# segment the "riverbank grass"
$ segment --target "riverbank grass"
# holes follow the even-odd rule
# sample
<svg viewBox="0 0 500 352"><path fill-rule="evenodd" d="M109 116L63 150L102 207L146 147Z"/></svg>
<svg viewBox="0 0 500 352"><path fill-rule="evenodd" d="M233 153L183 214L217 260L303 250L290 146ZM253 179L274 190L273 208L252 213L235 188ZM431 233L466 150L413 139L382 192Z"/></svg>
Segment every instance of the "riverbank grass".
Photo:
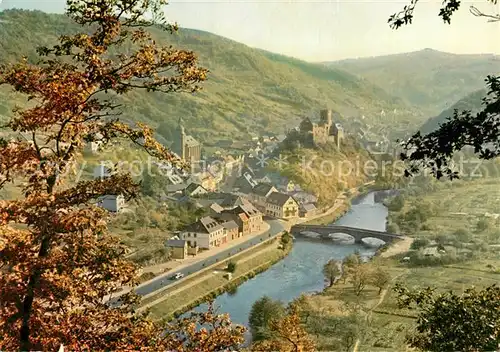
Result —
<svg viewBox="0 0 500 352"><path fill-rule="evenodd" d="M417 311L398 308L397 295L393 290L395 283L400 282L410 289L420 289L430 286L436 288L438 292L451 290L458 293L473 286L481 288L500 282L500 256L498 249L500 238L494 237L499 228L499 218L484 216L488 213L495 215L500 207L500 191L497 184L484 180L473 182L464 182L450 186L445 186L430 193L406 198L404 206L399 212L390 212L390 219L401 228L412 218L405 215L414 208L431 206L432 210L418 229L408 234L417 239L428 238L427 247L435 247L441 242L444 248L443 256L450 255L449 261L439 261L440 253L427 255L423 252L421 261L404 263L400 260L408 256L412 258L424 249L405 251L388 258L376 258L379 265L389 272L392 280L382 295L378 297L378 289L368 286L358 298L353 293L352 287L349 283L343 284L342 279L335 285L320 294L309 297L310 304L309 313L311 317L306 324L307 328L316 339L318 350L338 351L342 350L359 351L392 352L409 351L405 338L414 330ZM349 320L339 324L336 319L340 316L353 317L353 307L359 303L364 320L349 327ZM460 258L462 251L473 252L473 256ZM487 224L481 229L478 225L480 220ZM450 256L456 252L456 257ZM439 238L444 235L444 240Z"/></svg>
<svg viewBox="0 0 500 352"><path fill-rule="evenodd" d="M196 276L189 280L165 292L162 301L150 307L153 318L160 319L170 316L176 312L181 313L184 307L189 307L195 302L202 303L201 300L213 292L213 298L224 291L218 292L229 284L233 283L236 285L242 282L241 279L257 269L270 263L274 263L283 257L286 250L280 249L278 241L274 241L269 244L265 244L253 250L238 256L231 259L231 261L236 263L236 269L232 275L231 281L224 277L227 264L225 263L214 269Z"/></svg>

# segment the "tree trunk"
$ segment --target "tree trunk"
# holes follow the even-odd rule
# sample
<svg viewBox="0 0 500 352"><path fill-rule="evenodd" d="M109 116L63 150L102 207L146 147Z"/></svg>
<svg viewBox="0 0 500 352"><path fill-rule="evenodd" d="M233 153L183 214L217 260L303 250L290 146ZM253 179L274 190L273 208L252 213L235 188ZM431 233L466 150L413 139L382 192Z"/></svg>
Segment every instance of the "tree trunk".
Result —
<svg viewBox="0 0 500 352"><path fill-rule="evenodd" d="M22 320L20 331L20 351L31 351L30 330L30 323L29 323L31 316L33 303L35 296L35 290L38 286L43 270L40 268L36 268L30 277L27 288L26 294L24 298L21 312ZM46 256L49 251L50 239L48 235L44 234L42 236L42 240L37 259L38 258L42 258ZM55 174L47 177L47 193L51 194L53 191L55 183L57 179L57 175Z"/></svg>
<svg viewBox="0 0 500 352"><path fill-rule="evenodd" d="M31 315L33 303L35 296L35 290L39 284L39 280L42 274L42 269L37 268L30 277L28 284L26 296L24 297L21 314L22 314L22 324L20 330L20 351L31 351L30 334L30 327L29 322ZM49 237L44 237L41 244L38 256L39 259L46 256L48 252L49 246Z"/></svg>

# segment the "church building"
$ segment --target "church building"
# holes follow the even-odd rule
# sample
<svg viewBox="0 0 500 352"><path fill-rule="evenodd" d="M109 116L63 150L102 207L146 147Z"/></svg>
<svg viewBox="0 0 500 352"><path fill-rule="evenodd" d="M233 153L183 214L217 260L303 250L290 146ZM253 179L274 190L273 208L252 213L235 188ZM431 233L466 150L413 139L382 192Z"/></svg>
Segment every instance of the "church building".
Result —
<svg viewBox="0 0 500 352"><path fill-rule="evenodd" d="M172 150L181 158L185 161L190 163L194 167L201 159L201 143L196 140L193 136L186 134L183 124L182 118L179 118L179 121L176 138L173 143Z"/></svg>

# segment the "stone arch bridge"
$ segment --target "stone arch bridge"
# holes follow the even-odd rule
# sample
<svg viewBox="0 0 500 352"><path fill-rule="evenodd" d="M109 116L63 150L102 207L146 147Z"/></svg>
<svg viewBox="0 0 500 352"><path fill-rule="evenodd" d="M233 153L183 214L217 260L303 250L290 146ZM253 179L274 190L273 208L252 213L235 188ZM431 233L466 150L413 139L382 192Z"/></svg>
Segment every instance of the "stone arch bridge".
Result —
<svg viewBox="0 0 500 352"><path fill-rule="evenodd" d="M332 234L346 234L352 237L356 243L363 243L363 239L368 238L375 238L384 241L386 244L395 240L404 239L404 236L396 234L359 228L337 225L295 225L291 227L290 233L295 236L303 234L305 232L313 232L319 234L320 238L326 239L330 239Z"/></svg>

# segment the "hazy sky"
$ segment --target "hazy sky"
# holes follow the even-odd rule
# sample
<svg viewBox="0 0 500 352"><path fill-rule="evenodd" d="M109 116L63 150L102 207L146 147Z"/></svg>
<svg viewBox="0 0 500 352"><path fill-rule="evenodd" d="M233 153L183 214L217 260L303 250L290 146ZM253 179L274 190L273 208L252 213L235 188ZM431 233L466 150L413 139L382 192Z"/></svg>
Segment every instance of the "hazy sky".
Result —
<svg viewBox="0 0 500 352"><path fill-rule="evenodd" d="M166 8L167 17L181 26L209 31L252 46L310 61L328 61L346 58L370 56L413 51L427 48L456 53L500 53L500 23L488 23L486 19L474 17L467 9L473 2L483 11L498 12L500 6L488 4L486 0L463 2L461 11L454 16L451 26L444 24L437 15L442 0L420 0L413 25L395 31L390 29L387 23L389 15L402 9L407 2L399 0L350 0L291 0L287 1L279 0L225 0L212 1L173 0ZM4 0L0 0L0 9L15 7L21 8L38 9L48 12L63 12L65 0Z"/></svg>

